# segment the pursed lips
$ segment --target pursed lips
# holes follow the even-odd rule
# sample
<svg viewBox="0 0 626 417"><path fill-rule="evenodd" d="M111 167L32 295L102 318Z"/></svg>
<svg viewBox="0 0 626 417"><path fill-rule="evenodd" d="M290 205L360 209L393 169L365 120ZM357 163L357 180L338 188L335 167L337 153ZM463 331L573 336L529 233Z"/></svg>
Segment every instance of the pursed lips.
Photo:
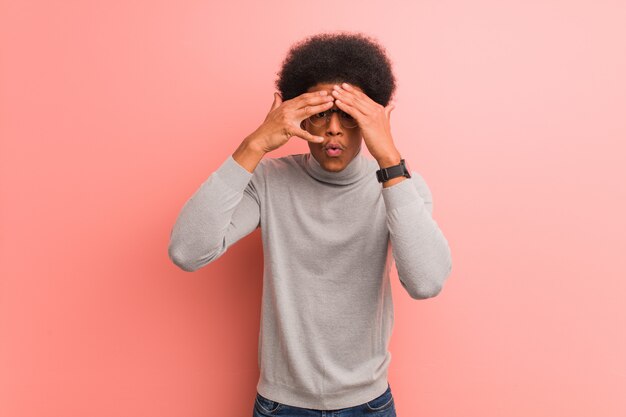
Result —
<svg viewBox="0 0 626 417"><path fill-rule="evenodd" d="M340 145L332 143L330 143L324 146L324 150L331 149L343 149Z"/></svg>

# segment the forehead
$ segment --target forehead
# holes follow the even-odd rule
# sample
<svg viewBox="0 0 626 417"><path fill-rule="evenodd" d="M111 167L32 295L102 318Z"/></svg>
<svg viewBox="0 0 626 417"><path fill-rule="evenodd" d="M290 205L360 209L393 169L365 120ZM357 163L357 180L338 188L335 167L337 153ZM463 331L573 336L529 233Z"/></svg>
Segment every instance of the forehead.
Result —
<svg viewBox="0 0 626 417"><path fill-rule="evenodd" d="M308 88L306 92L313 92L325 90L329 93L331 93L334 85L338 85L341 86L341 82L337 82L335 83L319 83L315 85ZM359 87L355 85L349 84L352 85L357 91L361 91L363 90Z"/></svg>

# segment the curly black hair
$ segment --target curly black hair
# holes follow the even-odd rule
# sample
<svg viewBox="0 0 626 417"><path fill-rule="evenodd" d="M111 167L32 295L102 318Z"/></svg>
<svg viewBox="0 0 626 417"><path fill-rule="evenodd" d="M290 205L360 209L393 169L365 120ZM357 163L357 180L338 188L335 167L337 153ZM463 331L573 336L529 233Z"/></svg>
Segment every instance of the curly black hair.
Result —
<svg viewBox="0 0 626 417"><path fill-rule="evenodd" d="M374 38L359 32L348 32L340 31L323 33L310 36L296 43L290 48L279 72L275 84L279 91L283 101L291 99L305 92L311 87L319 83L336 83L345 82L358 86L373 100L386 107L396 90L396 80L393 73L391 62L387 56L385 50Z"/></svg>

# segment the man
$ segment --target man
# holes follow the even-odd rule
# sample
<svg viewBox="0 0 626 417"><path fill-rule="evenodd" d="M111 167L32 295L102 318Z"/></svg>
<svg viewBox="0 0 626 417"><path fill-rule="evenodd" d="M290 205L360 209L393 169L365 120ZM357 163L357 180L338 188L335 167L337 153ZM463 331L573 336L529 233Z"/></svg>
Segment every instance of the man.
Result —
<svg viewBox="0 0 626 417"><path fill-rule="evenodd" d="M292 47L282 66L273 103L265 120L201 186L184 205L172 231L168 252L172 261L185 271L194 271L219 258L233 244L260 226L264 252L263 298L258 358L260 373L253 415L312 416L339 409L351 417L377 411L377 415L396 416L387 373L391 355L387 349L393 326L393 305L389 275L392 263L396 262L400 283L414 300L437 296L451 271L451 256L447 240L432 217L432 195L420 174L409 170L390 134L390 99L395 89L395 79L383 48L363 34L329 33L312 36ZM294 136L307 141L310 153L263 159L264 155L281 146ZM374 159L366 158L360 150L363 141Z"/></svg>

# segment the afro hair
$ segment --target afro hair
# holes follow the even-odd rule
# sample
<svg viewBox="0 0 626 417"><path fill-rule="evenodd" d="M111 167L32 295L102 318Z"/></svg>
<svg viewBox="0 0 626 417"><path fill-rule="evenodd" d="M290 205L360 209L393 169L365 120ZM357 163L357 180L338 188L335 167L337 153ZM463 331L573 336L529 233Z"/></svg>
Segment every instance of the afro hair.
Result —
<svg viewBox="0 0 626 417"><path fill-rule="evenodd" d="M280 92L283 101L294 98L306 92L311 87L319 83L335 83L346 82L357 86L374 101L386 107L396 90L396 82L392 69L392 65L384 49L375 39L361 33L352 33L340 31L324 33L310 36L292 46L284 59L275 84Z"/></svg>

